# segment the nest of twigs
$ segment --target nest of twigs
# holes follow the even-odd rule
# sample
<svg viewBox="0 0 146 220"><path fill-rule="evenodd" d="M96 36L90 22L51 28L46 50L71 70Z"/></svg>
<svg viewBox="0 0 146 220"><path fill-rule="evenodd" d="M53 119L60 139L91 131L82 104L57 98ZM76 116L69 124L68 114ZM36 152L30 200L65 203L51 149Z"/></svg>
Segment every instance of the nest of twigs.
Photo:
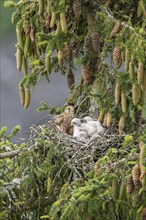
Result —
<svg viewBox="0 0 146 220"><path fill-rule="evenodd" d="M42 125L33 125L30 129L30 139L28 145L31 149L33 147L37 148L40 146L35 144L34 139L39 138L39 134L43 131L42 130L50 131L46 134L45 139L49 141L51 141L56 144L55 145L60 151L64 158L64 163L57 174L55 175L57 176L61 173L62 169L67 171L70 170L70 174L69 181L84 177L87 173L88 172L92 170L95 165L96 161L100 158L106 153L109 148L113 147L118 148L120 147L123 140L123 135L116 134L114 133L112 128L108 129L108 130L104 135L96 137L97 138L87 140L85 141L81 141L77 140L70 135L67 134L59 131L55 124L54 125L53 121L49 121L47 122L46 122Z"/></svg>

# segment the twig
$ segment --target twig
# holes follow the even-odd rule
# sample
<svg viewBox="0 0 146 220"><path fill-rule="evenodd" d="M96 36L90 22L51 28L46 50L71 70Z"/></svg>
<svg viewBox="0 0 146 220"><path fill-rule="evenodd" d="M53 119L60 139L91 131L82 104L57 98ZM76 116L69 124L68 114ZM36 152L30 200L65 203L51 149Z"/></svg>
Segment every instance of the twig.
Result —
<svg viewBox="0 0 146 220"><path fill-rule="evenodd" d="M15 150L11 151L2 153L0 153L0 159L9 158L11 158L17 156L20 152L20 150Z"/></svg>

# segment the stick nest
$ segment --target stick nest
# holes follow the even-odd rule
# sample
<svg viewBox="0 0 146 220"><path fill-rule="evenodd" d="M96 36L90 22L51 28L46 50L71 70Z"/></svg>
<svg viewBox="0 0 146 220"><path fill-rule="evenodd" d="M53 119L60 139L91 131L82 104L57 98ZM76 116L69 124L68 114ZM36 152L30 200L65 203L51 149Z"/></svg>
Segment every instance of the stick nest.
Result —
<svg viewBox="0 0 146 220"><path fill-rule="evenodd" d="M96 161L106 153L109 148L113 147L118 148L120 147L123 140L123 135L119 135L114 133L112 128L108 129L108 130L105 135L101 136L99 136L96 138L92 140L80 141L77 140L71 136L59 131L55 124L54 125L53 121L48 121L43 124L38 126L34 125L30 128L30 139L28 145L31 148L37 148L39 147L34 140L38 138L42 130L47 131L45 137L46 140L51 141L56 144L55 145L60 151L63 156L64 160L64 164L56 175L56 177L59 175L64 168L66 168L66 172L70 171L69 181L75 180L75 179L84 177L87 173L88 172L92 170L95 165Z"/></svg>

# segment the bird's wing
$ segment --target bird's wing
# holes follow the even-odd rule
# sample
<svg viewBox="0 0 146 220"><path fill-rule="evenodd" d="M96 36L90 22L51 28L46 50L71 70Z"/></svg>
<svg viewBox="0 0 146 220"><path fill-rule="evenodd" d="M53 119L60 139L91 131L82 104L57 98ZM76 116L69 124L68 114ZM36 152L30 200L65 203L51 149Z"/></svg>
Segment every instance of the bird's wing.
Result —
<svg viewBox="0 0 146 220"><path fill-rule="evenodd" d="M78 126L74 126L73 138L74 137L78 137L79 135L79 127Z"/></svg>
<svg viewBox="0 0 146 220"><path fill-rule="evenodd" d="M58 125L59 125L63 122L64 118L64 115L62 114L60 115L55 119L54 118L54 123Z"/></svg>
<svg viewBox="0 0 146 220"><path fill-rule="evenodd" d="M98 134L102 135L103 134L105 133L105 128L100 125L98 128Z"/></svg>
<svg viewBox="0 0 146 220"><path fill-rule="evenodd" d="M73 135L74 130L73 126L70 126L67 132L69 135Z"/></svg>

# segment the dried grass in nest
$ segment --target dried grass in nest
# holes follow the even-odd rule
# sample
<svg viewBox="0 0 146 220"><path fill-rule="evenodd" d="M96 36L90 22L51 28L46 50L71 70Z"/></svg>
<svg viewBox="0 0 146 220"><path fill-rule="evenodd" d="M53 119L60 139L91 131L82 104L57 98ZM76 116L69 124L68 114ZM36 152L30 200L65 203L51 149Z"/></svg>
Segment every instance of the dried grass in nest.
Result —
<svg viewBox="0 0 146 220"><path fill-rule="evenodd" d="M119 135L114 133L112 128L108 130L107 134L98 137L92 140L80 141L75 139L71 136L59 131L55 124L51 121L47 122L46 122L42 125L37 125L39 126L33 125L30 129L30 139L28 144L30 148L34 147L34 139L39 138L40 133L44 130L48 131L48 132L45 137L45 139L49 141L53 141L63 156L65 162L56 175L56 178L61 172L63 168L63 171L66 167L66 172L71 171L70 174L69 181L84 177L86 173L92 169L95 165L95 163L98 159L98 158L103 156L107 150L111 147L119 148L120 147L123 140L123 135Z"/></svg>

